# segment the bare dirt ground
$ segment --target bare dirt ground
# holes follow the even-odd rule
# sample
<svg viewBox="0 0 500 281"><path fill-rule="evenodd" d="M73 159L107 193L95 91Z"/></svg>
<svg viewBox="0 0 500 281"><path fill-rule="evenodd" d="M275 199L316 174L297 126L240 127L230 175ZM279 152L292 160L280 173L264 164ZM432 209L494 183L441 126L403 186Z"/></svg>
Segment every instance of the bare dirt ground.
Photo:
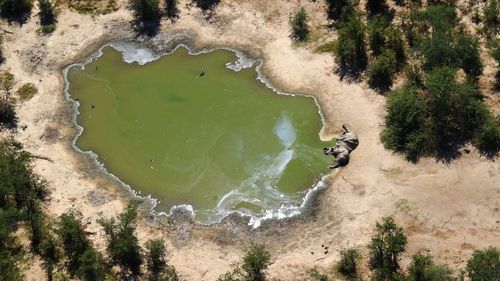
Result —
<svg viewBox="0 0 500 281"><path fill-rule="evenodd" d="M385 112L385 98L375 93L362 84L341 81L334 71L335 63L331 55L313 53L314 46L334 35L325 27L327 21L322 2L301 1L227 0L221 2L210 18L184 1L180 1L180 18L174 23L164 20L159 35L152 41L161 42L178 33L191 34L196 47L221 46L238 48L264 61L263 71L277 87L287 92L309 94L318 98L326 121L325 138L334 135L343 123L349 123L359 136L360 144L353 154L349 166L331 175L329 188L320 194L310 215L293 221L272 223L254 231L235 219L229 219L217 226L205 227L181 220L166 222L152 220L145 215L138 223L138 234L142 243L150 238L164 237L167 241L170 261L185 280L214 280L237 262L250 241L265 243L271 251L274 263L269 270L271 276L281 280L305 280L305 270L314 267L328 271L339 257L338 250L346 246L357 246L365 252L376 221L387 215L393 215L406 230L409 243L403 263L407 263L409 255L420 250L432 253L439 262L444 262L456 269L461 268L474 249L500 245L500 164L479 155L474 149L449 163L438 162L433 159L424 159L415 165L383 148L379 139ZM72 124L72 109L63 96L62 68L85 57L104 43L114 39L133 38L134 34L130 27L131 15L121 0L119 10L108 15L91 17L66 10L60 12L56 31L50 36L37 35L38 19L34 16L23 26L2 24L10 33L4 33L6 62L0 68L14 74L19 83L34 82L39 90L39 94L18 106L20 125L28 127L13 134L33 154L49 157L52 161L40 160L35 161L35 171L47 179L52 189L52 198L46 210L54 217L71 210L79 212L89 231L94 232L93 241L99 249L104 247L103 233L96 222L99 217L116 215L123 209L129 197L111 178L99 171L88 157L75 152L70 144L76 132ZM290 14L303 5L311 18L314 42L299 46L293 45L289 37L288 19ZM42 280L44 276L37 261L25 271L29 280ZM498 113L498 103L492 102L494 109ZM486 73L493 73L489 62ZM327 254L322 245L330 247Z"/></svg>

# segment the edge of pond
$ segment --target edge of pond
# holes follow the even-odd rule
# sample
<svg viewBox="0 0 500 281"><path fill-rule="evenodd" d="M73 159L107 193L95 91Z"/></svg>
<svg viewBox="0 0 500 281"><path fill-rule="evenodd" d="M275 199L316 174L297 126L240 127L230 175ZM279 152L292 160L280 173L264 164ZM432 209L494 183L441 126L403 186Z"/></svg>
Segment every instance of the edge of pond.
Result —
<svg viewBox="0 0 500 281"><path fill-rule="evenodd" d="M199 55L218 50L225 50L233 52L238 57L236 61L226 63L226 67L236 72L248 68L254 68L257 73L257 79L276 94L290 96L302 96L314 99L322 124L318 137L322 140L329 141L324 136L326 125L324 116L318 99L314 95L288 93L278 90L263 73L262 68L264 63L262 59L252 57L240 50L228 47L209 47L197 49L191 45L194 45L183 37L170 47L160 47L151 42L141 42L137 40L117 39L105 41L95 45L101 47L73 63L68 64L62 68L64 98L71 106L72 110L71 123L77 131L71 141L71 148L78 153L89 157L99 171L109 176L115 181L129 194L134 198L147 201L150 205L149 214L155 218L168 217L182 217L204 226L218 224L234 216L247 221L247 225L255 229L260 227L262 223L268 223L274 221L282 221L300 217L309 211L319 192L327 188L329 183L328 178L331 173L324 174L321 179L306 190L300 205L276 210L267 210L261 216L254 216L237 211L229 211L218 221L211 223L202 223L194 220L195 212L191 205L185 204L173 206L168 213L154 210L159 200L149 195L144 196L140 192L121 180L107 169L99 160L99 156L94 151L84 151L76 146L76 142L84 130L77 122L79 102L71 98L69 91L69 83L67 75L70 69L74 67L83 67L102 56L104 48L110 47L122 53L123 60L127 63L136 63L143 65L173 53L179 48L186 48L189 55ZM126 59L126 48L131 46L136 49L144 48L151 52L149 57L141 61L133 57ZM283 211L287 211L286 215Z"/></svg>

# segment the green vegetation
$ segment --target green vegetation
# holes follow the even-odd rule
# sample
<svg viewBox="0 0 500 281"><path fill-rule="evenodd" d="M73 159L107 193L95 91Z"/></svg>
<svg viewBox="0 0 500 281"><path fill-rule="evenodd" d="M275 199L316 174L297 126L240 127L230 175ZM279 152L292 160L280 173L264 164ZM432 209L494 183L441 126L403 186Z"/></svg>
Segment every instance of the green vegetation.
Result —
<svg viewBox="0 0 500 281"><path fill-rule="evenodd" d="M382 55L378 56L374 62L369 66L368 71L368 84L371 88L384 92L388 90L392 86L393 82L393 77L396 71L396 62L394 53L390 50L386 50Z"/></svg>
<svg viewBox="0 0 500 281"><path fill-rule="evenodd" d="M166 12L165 13L167 17L173 20L174 19L178 17L178 9L177 4L178 6L178 0L165 0L165 8Z"/></svg>
<svg viewBox="0 0 500 281"><path fill-rule="evenodd" d="M160 239L155 240L149 240L146 244L146 254L147 268L149 272L148 280L153 281L167 280L168 281L175 281L179 280L179 278L174 267L167 264L166 257L166 249L164 245L166 243Z"/></svg>
<svg viewBox="0 0 500 281"><path fill-rule="evenodd" d="M386 217L382 219L382 223L376 223L377 232L375 236L373 237L369 246L370 251L369 268L374 271L375 280L390 280L397 275L400 267L399 264L400 255L405 251L407 240L402 228L397 225L392 217Z"/></svg>
<svg viewBox="0 0 500 281"><path fill-rule="evenodd" d="M219 277L218 281L263 281L267 280L265 271L271 264L271 254L267 251L263 245L255 244L251 244L249 248L247 249L245 257L243 259L243 264L239 267Z"/></svg>
<svg viewBox="0 0 500 281"><path fill-rule="evenodd" d="M349 249L344 249L340 251L340 260L335 266L335 270L343 277L348 280L355 280L359 277L358 274L358 264L360 257L359 252L354 248L347 248Z"/></svg>
<svg viewBox="0 0 500 281"><path fill-rule="evenodd" d="M0 72L0 127L15 127L17 120L17 116L15 112L14 101L11 96L11 93L14 86L14 77L11 73L7 72Z"/></svg>
<svg viewBox="0 0 500 281"><path fill-rule="evenodd" d="M1 17L10 21L14 21L23 22L28 18L32 8L32 0L0 0L0 17Z"/></svg>
<svg viewBox="0 0 500 281"><path fill-rule="evenodd" d="M130 0L130 5L132 9L137 20L141 22L149 21L154 22L159 20L161 16L161 12L159 6L159 0Z"/></svg>
<svg viewBox="0 0 500 281"><path fill-rule="evenodd" d="M116 0L54 0L55 6L66 5L70 8L80 13L85 14L90 14L94 15L99 14L106 14L117 10L118 9L117 5Z"/></svg>
<svg viewBox="0 0 500 281"><path fill-rule="evenodd" d="M311 281L328 281L330 280L328 276L327 275L322 273L316 269L309 269L307 272L307 274L309 278L308 280Z"/></svg>
<svg viewBox="0 0 500 281"><path fill-rule="evenodd" d="M40 22L41 27L40 27L39 31L45 34L47 34L52 33L55 29L56 18L53 5L52 4L49 0L38 0L38 5L40 10L39 14Z"/></svg>
<svg viewBox="0 0 500 281"><path fill-rule="evenodd" d="M415 281L451 281L456 280L453 275L451 271L447 266L443 265L435 265L430 254L424 255L420 253L412 255L412 261L408 269L410 280Z"/></svg>
<svg viewBox="0 0 500 281"><path fill-rule="evenodd" d="M322 53L333 53L335 50L336 46L336 42L334 41L329 41L331 42L327 42L319 46L315 49L315 52Z"/></svg>
<svg viewBox="0 0 500 281"><path fill-rule="evenodd" d="M138 243L138 239L135 235L135 222L137 218L137 212L138 204L135 202L131 202L123 213L119 215L118 220L114 218L100 220L99 222L103 227L108 240L107 251L113 265L118 265L121 269L123 276L139 276L141 273L141 266L143 262L142 251Z"/></svg>
<svg viewBox="0 0 500 281"><path fill-rule="evenodd" d="M477 250L473 253L471 258L468 260L466 268L467 275L471 281L477 281L498 280L500 277L500 251L495 248L491 247L484 250Z"/></svg>
<svg viewBox="0 0 500 281"><path fill-rule="evenodd" d="M354 14L349 17L347 21L339 23L338 36L338 40L335 47L336 61L340 65L341 69L345 69L346 72L351 72L356 74L365 69L368 60L365 47L365 26L358 14Z"/></svg>
<svg viewBox="0 0 500 281"><path fill-rule="evenodd" d="M198 7L204 11L211 10L221 1L219 0L193 0Z"/></svg>
<svg viewBox="0 0 500 281"><path fill-rule="evenodd" d="M295 41L305 41L308 39L309 35L309 28L307 23L308 19L308 17L304 8L301 8L294 16L290 18L289 22L292 30L291 38Z"/></svg>
<svg viewBox="0 0 500 281"><path fill-rule="evenodd" d="M38 93L38 89L36 87L33 83L24 83L17 91L17 93L21 100L28 100Z"/></svg>
<svg viewBox="0 0 500 281"><path fill-rule="evenodd" d="M484 30L486 34L488 37L493 35L494 33L498 31L500 23L500 5L497 0L491 0L489 1L488 1L484 8L483 13Z"/></svg>

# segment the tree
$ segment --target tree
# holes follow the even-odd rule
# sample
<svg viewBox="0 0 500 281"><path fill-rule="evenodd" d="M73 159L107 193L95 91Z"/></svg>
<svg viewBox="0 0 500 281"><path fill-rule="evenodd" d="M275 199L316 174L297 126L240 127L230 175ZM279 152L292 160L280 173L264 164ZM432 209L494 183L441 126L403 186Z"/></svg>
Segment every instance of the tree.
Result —
<svg viewBox="0 0 500 281"><path fill-rule="evenodd" d="M393 52L389 50L385 50L383 54L378 57L377 58L374 63L369 66L368 73L368 83L371 88L383 92L389 90L393 83L393 76L395 72L396 65L395 64L395 56Z"/></svg>
<svg viewBox="0 0 500 281"><path fill-rule="evenodd" d="M113 264L119 265L124 275L138 276L141 272L142 258L141 249L138 243L138 239L135 235L135 223L137 216L138 202L130 202L125 211L118 216L118 220L113 218L109 219L102 219L98 221L104 229L104 231L107 237L107 250Z"/></svg>
<svg viewBox="0 0 500 281"><path fill-rule="evenodd" d="M23 22L27 19L32 7L32 2L29 0L0 0L0 16L10 21L16 21Z"/></svg>
<svg viewBox="0 0 500 281"><path fill-rule="evenodd" d="M165 254L166 256L165 250L164 241L160 239L150 240L146 243L147 254L146 252L147 267L149 274L149 280L154 281L160 280L160 276L163 270L166 268L167 264Z"/></svg>
<svg viewBox="0 0 500 281"><path fill-rule="evenodd" d="M308 19L308 17L304 8L301 8L294 16L290 18L289 22L292 30L291 38L296 41L305 41L308 39L309 35L309 28L307 23Z"/></svg>
<svg viewBox="0 0 500 281"><path fill-rule="evenodd" d="M399 29L393 28L386 28L386 48L390 50L394 53L395 63L396 63L396 67L399 71L404 65L406 60L406 54L404 42L402 33Z"/></svg>
<svg viewBox="0 0 500 281"><path fill-rule="evenodd" d="M53 281L53 271L55 266L60 258L60 253L58 245L56 239L50 234L46 234L43 241L41 242L41 246L40 255L44 261L43 265L46 271L48 281Z"/></svg>
<svg viewBox="0 0 500 281"><path fill-rule="evenodd" d="M379 55L384 47L386 42L386 36L385 31L389 24L384 16L378 15L371 18L368 23L368 35L370 48L375 56Z"/></svg>
<svg viewBox="0 0 500 281"><path fill-rule="evenodd" d="M457 37L455 45L456 53L458 55L457 60L459 60L459 65L469 77L472 81L476 81L482 73L483 69L483 64L481 60L479 48L479 44L478 39L463 33L460 33Z"/></svg>
<svg viewBox="0 0 500 281"><path fill-rule="evenodd" d="M90 244L81 223L81 221L76 218L74 214L70 213L65 213L60 216L56 233L59 237L62 242L63 249L65 254L69 259L69 264L70 272L75 272L79 269L80 265L80 258L85 251L90 248Z"/></svg>
<svg viewBox="0 0 500 281"><path fill-rule="evenodd" d="M358 277L358 268L357 264L360 257L360 255L357 250L358 249L352 248L347 248L349 249L344 249L340 251L340 257L341 255L340 261L336 264L335 269L340 274L345 278L349 280L352 280Z"/></svg>
<svg viewBox="0 0 500 281"><path fill-rule="evenodd" d="M271 263L271 256L269 252L265 249L264 245L255 244L251 244L243 260L242 268L246 275L246 280L250 281L262 281L266 280L266 276L265 271Z"/></svg>
<svg viewBox="0 0 500 281"><path fill-rule="evenodd" d="M335 20L344 20L350 17L353 12L354 12L355 1L351 0L326 0L327 6L327 13L329 18Z"/></svg>
<svg viewBox="0 0 500 281"><path fill-rule="evenodd" d="M211 10L221 1L219 0L194 0L197 6L204 11Z"/></svg>
<svg viewBox="0 0 500 281"><path fill-rule="evenodd" d="M473 253L471 258L467 262L466 270L467 274L471 281L481 281L498 280L500 277L500 251L492 247L482 250L477 250Z"/></svg>
<svg viewBox="0 0 500 281"><path fill-rule="evenodd" d="M55 22L55 15L52 3L48 0L38 0L38 3L40 11L39 16L40 20L40 24L43 26L53 25Z"/></svg>
<svg viewBox="0 0 500 281"><path fill-rule="evenodd" d="M348 21L339 25L338 35L338 39L335 50L336 60L340 67L352 72L356 73L365 69L367 62L367 56L365 46L365 27L359 15L352 15Z"/></svg>
<svg viewBox="0 0 500 281"><path fill-rule="evenodd" d="M377 231L376 235L372 238L371 244L369 246L370 251L369 268L375 271L375 276L382 280L386 279L391 280L393 275L397 274L399 267L399 260L400 256L405 250L407 240L402 228L397 225L392 217L384 217L381 222L376 224Z"/></svg>
<svg viewBox="0 0 500 281"><path fill-rule="evenodd" d="M178 17L178 6L177 8L178 1L176 0L165 0L165 2L166 16L171 19L174 19Z"/></svg>
<svg viewBox="0 0 500 281"><path fill-rule="evenodd" d="M271 263L271 254L267 251L263 245L255 244L252 243L248 249L247 249L245 257L243 259L243 264L232 271L219 276L218 281L266 281L266 276L265 271Z"/></svg>
<svg viewBox="0 0 500 281"><path fill-rule="evenodd" d="M107 268L103 260L102 255L93 248L89 246L79 257L78 263L79 267L77 273L80 278L85 281L96 281L105 280Z"/></svg>
<svg viewBox="0 0 500 281"><path fill-rule="evenodd" d="M0 126L15 127L17 121L17 117L15 111L14 103L11 97L11 93L15 83L14 75L8 72L4 71L5 72L0 72L0 90L1 94L0 99Z"/></svg>
<svg viewBox="0 0 500 281"><path fill-rule="evenodd" d="M488 1L488 2L484 8L483 13L483 19L486 31L490 33L494 32L498 27L500 23L500 8L498 2L498 0L490 0L492 1Z"/></svg>

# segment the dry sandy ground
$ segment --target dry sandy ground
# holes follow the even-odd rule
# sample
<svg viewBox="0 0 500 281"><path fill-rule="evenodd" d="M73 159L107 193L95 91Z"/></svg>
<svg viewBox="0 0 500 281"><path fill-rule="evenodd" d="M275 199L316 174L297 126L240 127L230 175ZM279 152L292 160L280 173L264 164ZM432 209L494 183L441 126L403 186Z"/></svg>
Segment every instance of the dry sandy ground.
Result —
<svg viewBox="0 0 500 281"><path fill-rule="evenodd" d="M192 34L196 46L227 46L241 49L264 60L264 73L281 89L288 92L310 94L318 98L326 120L325 138L336 133L342 123L349 123L360 136L360 145L353 154L350 165L331 175L331 185L316 200L312 215L285 223L274 223L254 231L233 219L216 226L204 227L181 220L167 223L144 218L140 220L138 233L141 241L162 236L167 240L170 260L185 280L214 280L238 261L250 241L265 243L272 253L274 263L269 270L270 275L281 280L305 280L304 270L315 267L328 271L339 256L337 250L347 246L357 246L365 252L376 221L387 215L394 215L405 229L409 239L404 264L411 253L422 250L432 253L439 261L448 263L454 268L460 268L474 249L500 245L500 165L481 156L474 150L447 164L426 158L415 165L383 148L378 137L383 127L385 98L368 89L364 84L341 82L334 71L334 60L329 54L314 54L314 45L332 35L324 26L326 18L322 4L308 1L225 0L219 5L210 21L195 8L190 8L182 0L180 19L174 24L164 21L157 41L162 41L179 32ZM109 40L134 36L129 28L131 16L121 2L121 9L109 15L93 17L81 15L65 10L59 14L57 30L50 36L36 35L37 17L22 26L3 26L14 34L4 34L6 63L0 68L11 71L21 83L34 82L41 92L32 99L18 105L20 124L28 127L13 134L31 153L49 157L54 161L36 160L34 169L48 180L52 189L52 199L46 208L49 213L56 216L71 210L79 212L89 231L95 232L94 243L102 249L104 242L101 229L95 221L102 216L114 216L123 209L127 196L111 178L99 172L89 157L74 152L69 145L75 133L72 123L72 109L63 96L62 68L71 62L78 61ZM314 43L294 47L289 38L288 21L289 13L304 5L312 20ZM27 271L28 280L40 280L44 277L37 260ZM322 245L330 247L327 254Z"/></svg>

